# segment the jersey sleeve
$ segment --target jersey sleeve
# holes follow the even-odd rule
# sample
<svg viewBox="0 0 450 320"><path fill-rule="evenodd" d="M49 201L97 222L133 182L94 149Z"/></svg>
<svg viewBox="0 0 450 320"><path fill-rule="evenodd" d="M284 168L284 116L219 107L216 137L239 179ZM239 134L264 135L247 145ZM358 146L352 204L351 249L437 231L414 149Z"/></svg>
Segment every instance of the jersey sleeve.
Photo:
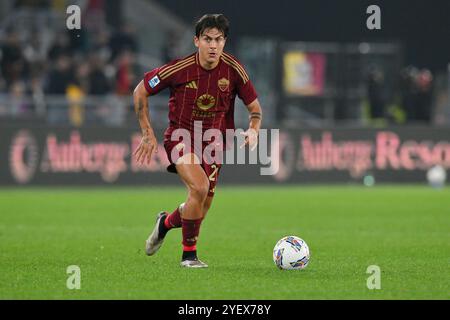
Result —
<svg viewBox="0 0 450 320"><path fill-rule="evenodd" d="M251 103L257 98L257 94L255 89L251 81L249 80L248 80L244 83L245 82L241 79L238 80L237 91L238 97L243 101L245 105L249 105Z"/></svg>
<svg viewBox="0 0 450 320"><path fill-rule="evenodd" d="M251 81L247 73L242 64L239 64L239 68L237 70L238 75L237 76L237 92L238 96L243 102L246 106L253 102L257 97L257 94L252 82Z"/></svg>
<svg viewBox="0 0 450 320"><path fill-rule="evenodd" d="M161 72L162 67L160 67L152 70L144 74L144 80L143 78L145 88L149 94L150 95L154 95L158 93L166 88L170 86L170 77L165 79L162 79L159 73Z"/></svg>

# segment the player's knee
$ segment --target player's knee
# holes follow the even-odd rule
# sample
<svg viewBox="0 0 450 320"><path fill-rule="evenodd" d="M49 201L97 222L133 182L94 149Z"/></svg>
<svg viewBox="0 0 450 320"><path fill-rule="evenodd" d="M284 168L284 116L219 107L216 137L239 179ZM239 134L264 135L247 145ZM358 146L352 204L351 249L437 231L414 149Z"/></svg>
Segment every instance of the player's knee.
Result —
<svg viewBox="0 0 450 320"><path fill-rule="evenodd" d="M209 190L209 182L207 181L205 182L197 183L193 184L190 188L190 192L193 197L197 200L203 203L205 200L208 194Z"/></svg>

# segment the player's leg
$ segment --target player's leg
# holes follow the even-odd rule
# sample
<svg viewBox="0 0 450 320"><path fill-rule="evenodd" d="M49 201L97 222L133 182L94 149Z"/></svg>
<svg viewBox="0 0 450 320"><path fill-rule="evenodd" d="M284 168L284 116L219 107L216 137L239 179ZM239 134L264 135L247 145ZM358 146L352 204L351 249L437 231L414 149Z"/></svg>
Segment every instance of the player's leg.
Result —
<svg viewBox="0 0 450 320"><path fill-rule="evenodd" d="M181 215L184 207L184 203L182 203L170 214L167 212L163 211L158 214L155 225L146 242L145 250L147 255L152 255L156 253L161 246L168 231L174 228L179 228L182 226ZM172 159L172 152L173 148L177 147L178 143L170 140L171 139L165 139L164 146L169 160L171 164L168 166L167 170L173 173L177 173L176 167L176 163L181 161L185 161L183 156L179 157L175 159Z"/></svg>
<svg viewBox="0 0 450 320"><path fill-rule="evenodd" d="M210 208L213 200L213 196L208 195L203 205L203 219L205 219L206 215Z"/></svg>
<svg viewBox="0 0 450 320"><path fill-rule="evenodd" d="M170 214L168 214L164 220L164 225L167 231L174 228L180 228L181 226L181 218L183 210L185 203L183 202Z"/></svg>
<svg viewBox="0 0 450 320"><path fill-rule="evenodd" d="M169 230L182 227L182 219L185 202L183 202L170 214L166 214L166 215L163 219L165 230L161 230L161 234L166 234ZM203 216L202 214L203 219L204 219L211 206L213 199L213 194L208 193L208 195L204 203L203 208Z"/></svg>
<svg viewBox="0 0 450 320"><path fill-rule="evenodd" d="M179 158L176 163L176 171L188 189L188 197L185 203L179 206L173 213L169 215L165 212L161 212L158 214L155 226L152 232L146 241L146 251L147 255L153 255L159 250L168 231L173 228L182 227L185 232L185 228L183 228L183 221L181 214L183 211L183 218L186 220L184 224L194 224L198 230L203 216L203 203L209 191L209 184L203 169L198 163L200 163L195 154L189 153ZM186 253L183 255L195 258L195 244L190 246L185 246L186 251L192 251L192 253Z"/></svg>
<svg viewBox="0 0 450 320"><path fill-rule="evenodd" d="M202 218L203 214L203 205L209 193L209 182L205 172L202 167L198 164L192 162L188 163L178 163L176 166L177 172L182 180L185 184L188 190L188 196L183 207L182 219L189 219L193 220ZM191 154L191 158L196 155Z"/></svg>
<svg viewBox="0 0 450 320"><path fill-rule="evenodd" d="M209 187L208 194L203 206L203 219L204 219L211 206L215 192L215 189L217 184L220 171L221 167L221 164L214 163L212 164L205 164L207 163L203 164L203 168L208 178L209 183Z"/></svg>
<svg viewBox="0 0 450 320"><path fill-rule="evenodd" d="M220 165L217 170L217 165L213 164L212 166L202 166L209 180L209 190L205 201L203 205L202 215L203 219L204 219L211 206L214 196L215 188L220 170ZM181 216L183 216L183 212L185 203L181 203L175 210L175 211L166 217L165 221L165 225L167 229L177 228L181 227Z"/></svg>
<svg viewBox="0 0 450 320"><path fill-rule="evenodd" d="M205 172L199 164L195 163L193 159L196 155L192 154L190 156L190 162L180 162L176 164L177 171L180 177L185 184L188 190L188 196L183 209L182 220L183 249L182 266L191 267L206 267L207 265L198 260L197 255L196 246L202 220L203 220L203 213L204 203L207 197L209 190L209 182Z"/></svg>
<svg viewBox="0 0 450 320"><path fill-rule="evenodd" d="M185 203L180 204L169 216L166 212L159 213L155 227L152 233L149 237L146 243L146 251L148 255L154 254L161 246L166 234L170 229L182 227L182 216L189 221L196 220L201 223L209 209L211 205L215 190L215 187L220 169L220 165L214 164L210 165L204 164L202 166L203 173L197 169L193 171L186 166L187 170L182 169L187 165L194 163L194 155L185 155L179 159L176 171L170 171L180 173L178 169L187 174L179 175L188 188L189 193L188 200L194 204L189 206L193 214L188 211L187 215L184 214ZM204 201L200 211L197 203L202 201L205 192L207 192L207 196ZM194 177L196 172L200 178ZM205 173L208 180L204 180ZM196 212L201 212L201 215L196 214ZM209 190L207 187L209 183Z"/></svg>
<svg viewBox="0 0 450 320"><path fill-rule="evenodd" d="M155 226L152 232L149 237L146 241L146 251L147 255L154 255L161 246L166 235L169 230L176 228L181 228L182 224L181 217L183 211L184 203L182 203L170 214L164 211L158 214Z"/></svg>

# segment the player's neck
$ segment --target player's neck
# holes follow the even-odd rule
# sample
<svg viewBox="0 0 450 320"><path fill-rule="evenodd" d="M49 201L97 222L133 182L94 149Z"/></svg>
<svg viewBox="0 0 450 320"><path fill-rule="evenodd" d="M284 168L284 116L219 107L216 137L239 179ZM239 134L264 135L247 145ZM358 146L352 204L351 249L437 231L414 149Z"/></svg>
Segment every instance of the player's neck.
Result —
<svg viewBox="0 0 450 320"><path fill-rule="evenodd" d="M218 66L220 60L217 61L211 64L206 61L202 61L201 57L200 59L199 57L199 63L202 68L206 70L211 70Z"/></svg>

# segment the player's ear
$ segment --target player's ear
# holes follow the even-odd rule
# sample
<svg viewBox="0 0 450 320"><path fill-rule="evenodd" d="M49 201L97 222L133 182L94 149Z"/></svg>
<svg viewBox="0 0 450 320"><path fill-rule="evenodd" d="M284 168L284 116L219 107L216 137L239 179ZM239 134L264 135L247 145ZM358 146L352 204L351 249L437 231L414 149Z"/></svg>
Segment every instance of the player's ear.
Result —
<svg viewBox="0 0 450 320"><path fill-rule="evenodd" d="M197 36L194 36L194 44L198 49L199 45L199 40Z"/></svg>

